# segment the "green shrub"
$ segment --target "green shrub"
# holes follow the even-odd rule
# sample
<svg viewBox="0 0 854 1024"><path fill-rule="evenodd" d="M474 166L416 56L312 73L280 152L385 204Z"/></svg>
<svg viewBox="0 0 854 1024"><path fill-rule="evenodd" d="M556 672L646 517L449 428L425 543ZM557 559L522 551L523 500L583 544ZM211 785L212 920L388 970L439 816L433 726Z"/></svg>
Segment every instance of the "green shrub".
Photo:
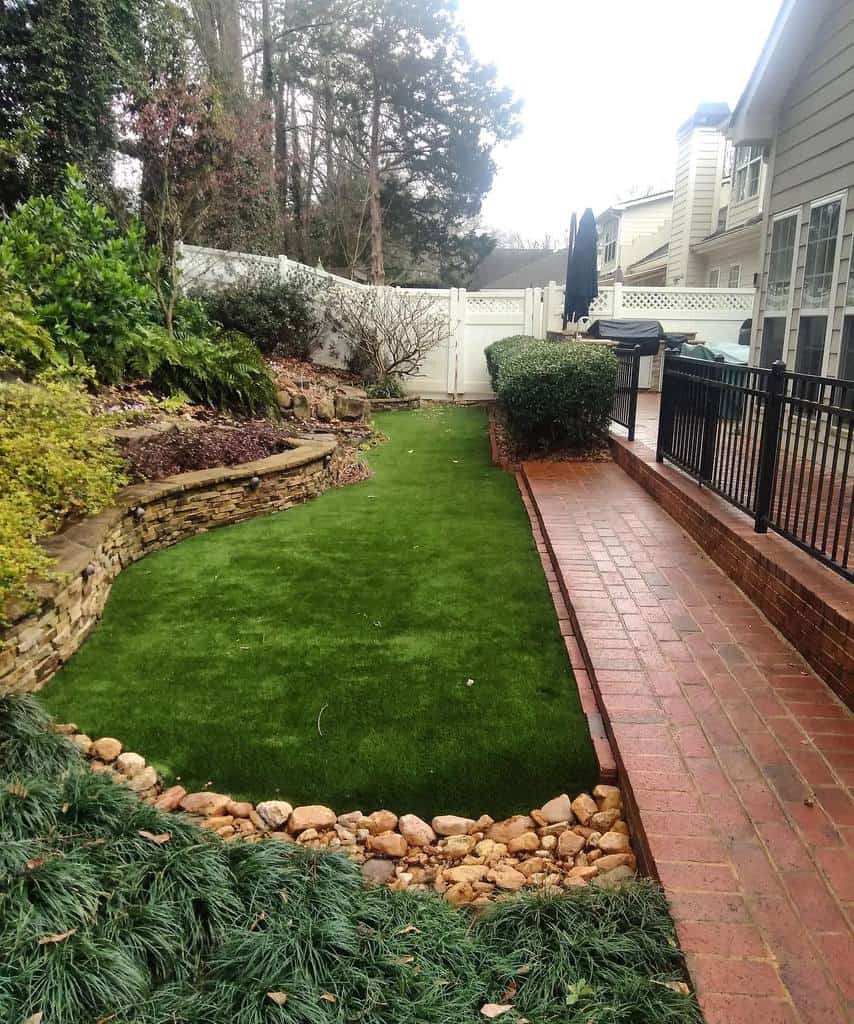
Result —
<svg viewBox="0 0 854 1024"><path fill-rule="evenodd" d="M537 342L533 337L522 335L517 335L501 339L488 345L484 350L486 362L493 390L498 391L500 365L506 362L512 354L529 344Z"/></svg>
<svg viewBox="0 0 854 1024"><path fill-rule="evenodd" d="M145 278L142 227L135 221L123 232L103 207L90 201L78 173L71 171L66 189L60 199L37 196L18 206L9 218L0 223L0 274L27 297L38 323L49 332L60 358L69 365L92 365L99 380L114 382L123 379L141 329L155 322L155 293ZM43 357L40 368L54 361Z"/></svg>
<svg viewBox="0 0 854 1024"><path fill-rule="evenodd" d="M8 275L0 265L0 355L12 366L29 376L46 367L59 365L60 360L49 332L40 325L31 301L25 291L10 279Z"/></svg>
<svg viewBox="0 0 854 1024"><path fill-rule="evenodd" d="M92 414L90 402L82 388L66 382L46 379L30 385L20 382L0 383L0 610L8 598L25 598L28 578L34 573L42 573L49 566L36 538L54 531L67 519L100 511L125 481L122 460L104 430L102 422Z"/></svg>
<svg viewBox="0 0 854 1024"><path fill-rule="evenodd" d="M278 276L266 275L239 281L222 289L198 295L209 317L231 331L238 331L249 336L263 353L308 359L318 346L322 317L319 311L318 294L322 286L305 275L297 275L285 281L278 280Z"/></svg>
<svg viewBox="0 0 854 1024"><path fill-rule="evenodd" d="M600 346L544 342L528 342L509 347L498 358L496 375L498 396L507 413L509 424L514 433L528 445L583 447L602 438L608 429L616 379L616 360L609 351Z"/></svg>
<svg viewBox="0 0 854 1024"><path fill-rule="evenodd" d="M366 384L365 389L369 398L386 399L401 399L407 395L399 378L393 377L387 377L378 381Z"/></svg>

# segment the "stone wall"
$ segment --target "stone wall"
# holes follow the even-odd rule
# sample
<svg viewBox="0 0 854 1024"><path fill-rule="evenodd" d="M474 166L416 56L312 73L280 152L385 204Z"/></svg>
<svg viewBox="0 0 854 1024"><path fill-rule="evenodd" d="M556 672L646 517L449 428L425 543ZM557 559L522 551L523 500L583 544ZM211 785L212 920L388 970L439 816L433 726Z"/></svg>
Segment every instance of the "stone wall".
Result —
<svg viewBox="0 0 854 1024"><path fill-rule="evenodd" d="M40 606L35 612L9 607L5 616L11 625L0 637L0 694L39 690L74 653L101 616L114 580L121 570L145 555L215 526L234 523L295 504L319 494L329 482L329 460L336 447L334 440L301 442L294 450L242 465L181 474L161 481L125 487L114 506L74 525L45 541L44 547L56 561L53 578L34 585Z"/></svg>

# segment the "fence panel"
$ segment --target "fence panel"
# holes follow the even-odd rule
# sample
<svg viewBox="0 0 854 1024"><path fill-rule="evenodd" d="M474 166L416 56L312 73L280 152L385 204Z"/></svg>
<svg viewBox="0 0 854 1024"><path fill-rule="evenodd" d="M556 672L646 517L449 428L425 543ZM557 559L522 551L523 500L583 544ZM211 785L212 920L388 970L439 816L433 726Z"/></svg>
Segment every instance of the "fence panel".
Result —
<svg viewBox="0 0 854 1024"><path fill-rule="evenodd" d="M611 413L611 420L627 428L629 441L633 441L635 436L638 384L641 358L639 345L631 349L623 348L614 348L614 354L617 360L617 378Z"/></svg>
<svg viewBox="0 0 854 1024"><path fill-rule="evenodd" d="M854 407L854 382L786 372L782 362L768 369L683 358L667 353L664 365L657 451L658 461L668 460L751 516L759 533L770 528L850 580L854 578L850 557L851 532L854 521L854 466L852 462L852 414Z"/></svg>

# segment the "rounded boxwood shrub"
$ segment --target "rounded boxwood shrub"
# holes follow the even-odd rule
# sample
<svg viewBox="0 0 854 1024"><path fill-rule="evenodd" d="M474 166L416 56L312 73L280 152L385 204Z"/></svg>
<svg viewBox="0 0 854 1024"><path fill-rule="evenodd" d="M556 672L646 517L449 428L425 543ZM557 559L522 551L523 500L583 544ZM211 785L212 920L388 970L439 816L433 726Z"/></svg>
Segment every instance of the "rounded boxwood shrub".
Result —
<svg viewBox="0 0 854 1024"><path fill-rule="evenodd" d="M515 353L527 345L538 342L536 338L523 335L516 335L501 339L488 345L484 350L487 367L493 389L498 393L498 386L500 366L504 363Z"/></svg>
<svg viewBox="0 0 854 1024"><path fill-rule="evenodd" d="M510 353L500 358L497 374L497 391L513 432L529 445L583 447L600 440L608 429L616 379L616 360L611 352L600 346L545 342L529 342L510 347Z"/></svg>

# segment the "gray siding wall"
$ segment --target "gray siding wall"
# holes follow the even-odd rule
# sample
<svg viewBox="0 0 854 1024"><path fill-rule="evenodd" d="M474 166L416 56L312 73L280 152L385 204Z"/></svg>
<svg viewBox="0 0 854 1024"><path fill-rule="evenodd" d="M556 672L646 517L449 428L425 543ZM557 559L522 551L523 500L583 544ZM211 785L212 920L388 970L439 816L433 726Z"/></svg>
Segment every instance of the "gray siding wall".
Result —
<svg viewBox="0 0 854 1024"><path fill-rule="evenodd" d="M838 0L824 22L783 105L774 142L768 208L765 224L759 313L755 343L757 352L764 321L772 216L791 210L799 210L801 215L799 235L796 244L792 310L783 359L793 368L795 362L811 202L847 189L837 285L831 300L831 331L827 347L826 368L832 376L837 372L854 232L854 0Z"/></svg>

